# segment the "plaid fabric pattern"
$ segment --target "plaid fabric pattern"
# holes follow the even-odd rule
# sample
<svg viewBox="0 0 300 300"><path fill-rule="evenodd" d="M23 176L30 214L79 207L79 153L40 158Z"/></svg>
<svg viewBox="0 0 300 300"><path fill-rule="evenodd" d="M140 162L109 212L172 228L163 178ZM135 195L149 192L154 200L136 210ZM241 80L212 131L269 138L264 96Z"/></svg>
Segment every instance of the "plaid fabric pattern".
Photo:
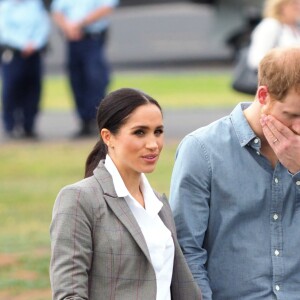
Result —
<svg viewBox="0 0 300 300"><path fill-rule="evenodd" d="M151 263L149 252L143 235L125 200L117 197L113 185L112 178L105 168L102 161L94 172L94 176L63 188L60 192L55 202L52 221L50 228L51 242L51 251L50 276L53 296L53 300L71 299L108 300L156 300L156 282L155 273ZM161 219L170 230L174 239L175 249L174 267L171 288L172 300L201 300L201 293L189 270L179 246L176 236L176 231L170 208L166 198L159 196L164 205L160 213Z"/></svg>

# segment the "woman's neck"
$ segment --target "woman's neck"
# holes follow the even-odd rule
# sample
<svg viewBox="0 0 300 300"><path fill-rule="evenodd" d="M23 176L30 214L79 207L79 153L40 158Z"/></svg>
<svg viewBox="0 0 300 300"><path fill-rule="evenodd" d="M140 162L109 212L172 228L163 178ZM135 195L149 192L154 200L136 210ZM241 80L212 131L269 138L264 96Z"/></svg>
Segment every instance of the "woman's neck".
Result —
<svg viewBox="0 0 300 300"><path fill-rule="evenodd" d="M140 188L141 182L141 174L139 173L135 173L137 174L130 174L132 175L126 174L120 174L123 180L126 187L129 192L134 198L137 201L145 208L144 198Z"/></svg>

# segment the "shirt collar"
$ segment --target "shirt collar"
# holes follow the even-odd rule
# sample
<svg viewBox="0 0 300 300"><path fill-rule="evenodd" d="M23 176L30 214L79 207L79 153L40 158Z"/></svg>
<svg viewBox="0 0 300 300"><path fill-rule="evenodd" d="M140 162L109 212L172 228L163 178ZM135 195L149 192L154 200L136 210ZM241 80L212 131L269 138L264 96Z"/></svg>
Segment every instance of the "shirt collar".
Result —
<svg viewBox="0 0 300 300"><path fill-rule="evenodd" d="M112 160L108 154L106 156L105 162L104 164L107 170L110 174L112 177L115 190L118 197L125 197L129 195L128 189L127 189L121 176L117 168Z"/></svg>
<svg viewBox="0 0 300 300"><path fill-rule="evenodd" d="M242 147L246 146L248 144L254 139L258 139L258 138L250 126L243 112L246 108L250 106L252 104L249 102L242 102L244 103L239 103L234 109L230 115L231 120L241 146Z"/></svg>
<svg viewBox="0 0 300 300"><path fill-rule="evenodd" d="M163 204L156 196L152 188L151 187L149 182L145 175L142 172L141 177L141 191L142 191L145 203L145 208L149 214L157 214L162 209ZM129 197L136 201L131 195L126 187L124 182L117 168L112 160L107 153L105 161L105 167L112 177L113 182L116 193L118 197Z"/></svg>
<svg viewBox="0 0 300 300"><path fill-rule="evenodd" d="M145 175L145 174L142 173L141 176L141 188L144 198L145 204L145 208L149 214L150 213L152 215L158 214L158 213L161 209L163 205L163 204L156 196L150 184Z"/></svg>

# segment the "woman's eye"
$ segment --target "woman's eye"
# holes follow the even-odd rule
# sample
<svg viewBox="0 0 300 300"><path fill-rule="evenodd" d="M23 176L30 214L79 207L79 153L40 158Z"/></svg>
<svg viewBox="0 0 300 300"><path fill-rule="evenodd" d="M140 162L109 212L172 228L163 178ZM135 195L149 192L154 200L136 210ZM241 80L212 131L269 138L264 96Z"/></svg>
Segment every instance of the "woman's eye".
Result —
<svg viewBox="0 0 300 300"><path fill-rule="evenodd" d="M159 129L155 131L155 135L159 136L159 135L163 134L164 130L163 132L163 129Z"/></svg>
<svg viewBox="0 0 300 300"><path fill-rule="evenodd" d="M144 135L144 131L142 130L136 130L134 133L135 135L140 136Z"/></svg>

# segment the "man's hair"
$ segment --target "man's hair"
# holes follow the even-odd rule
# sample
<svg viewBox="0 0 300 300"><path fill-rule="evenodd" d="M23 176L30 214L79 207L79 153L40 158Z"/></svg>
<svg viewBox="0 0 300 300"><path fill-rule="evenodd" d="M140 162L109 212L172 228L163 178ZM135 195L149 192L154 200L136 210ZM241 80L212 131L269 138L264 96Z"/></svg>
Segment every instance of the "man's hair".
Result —
<svg viewBox="0 0 300 300"><path fill-rule="evenodd" d="M258 68L258 82L260 86L267 86L269 92L276 100L283 101L288 92L292 89L295 89L300 94L300 47L283 47L281 48L275 48L269 51L264 57L261 61Z"/></svg>

